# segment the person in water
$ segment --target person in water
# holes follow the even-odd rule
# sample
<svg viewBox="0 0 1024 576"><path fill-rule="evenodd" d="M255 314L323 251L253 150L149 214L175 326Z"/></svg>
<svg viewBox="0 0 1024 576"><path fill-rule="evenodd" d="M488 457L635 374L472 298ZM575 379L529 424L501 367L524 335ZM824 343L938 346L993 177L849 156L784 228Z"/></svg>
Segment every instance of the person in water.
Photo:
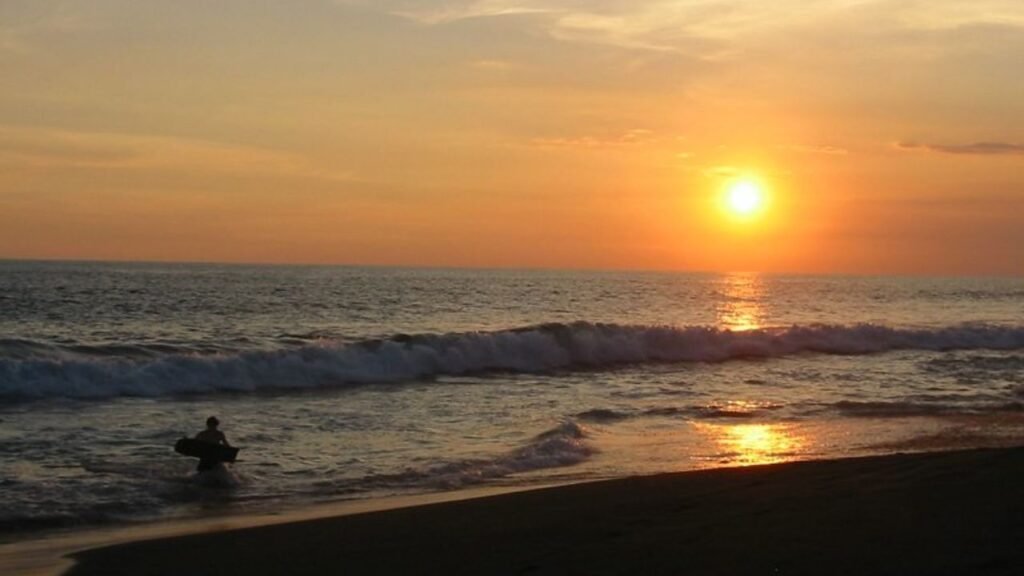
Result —
<svg viewBox="0 0 1024 576"><path fill-rule="evenodd" d="M206 429L196 434L194 439L215 444L220 444L230 448L231 446L222 431L218 430L219 420L214 416L210 416L206 421ZM219 460L213 459L201 458L197 468L197 472L203 472L214 469L219 464Z"/></svg>

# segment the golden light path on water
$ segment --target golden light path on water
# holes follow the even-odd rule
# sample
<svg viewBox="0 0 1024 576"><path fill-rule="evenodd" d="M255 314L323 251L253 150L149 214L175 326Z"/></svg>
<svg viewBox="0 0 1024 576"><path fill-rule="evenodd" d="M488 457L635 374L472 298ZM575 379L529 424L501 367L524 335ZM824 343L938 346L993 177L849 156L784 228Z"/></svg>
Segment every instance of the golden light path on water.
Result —
<svg viewBox="0 0 1024 576"><path fill-rule="evenodd" d="M756 273L735 273L723 276L718 286L718 290L722 297L719 301L716 312L718 327L724 329L739 331L755 330L764 327L767 314L763 304L765 296L765 283L763 277Z"/></svg>
<svg viewBox="0 0 1024 576"><path fill-rule="evenodd" d="M791 460L799 456L807 447L808 439L801 434L796 427L783 423L729 424L695 423L696 430L712 442L720 452L720 457L730 465L740 466L766 464Z"/></svg>

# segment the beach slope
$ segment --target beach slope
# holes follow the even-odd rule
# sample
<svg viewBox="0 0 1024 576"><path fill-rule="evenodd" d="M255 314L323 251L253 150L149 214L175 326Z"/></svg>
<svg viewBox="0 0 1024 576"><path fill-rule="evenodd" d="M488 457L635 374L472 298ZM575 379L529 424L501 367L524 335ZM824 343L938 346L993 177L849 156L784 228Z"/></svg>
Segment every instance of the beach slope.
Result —
<svg viewBox="0 0 1024 576"><path fill-rule="evenodd" d="M205 575L438 574L608 575L615 574L899 574L1020 574L1024 567L1024 447L818 461L661 475L566 486L449 503L131 543L79 552L70 576L133 574Z"/></svg>

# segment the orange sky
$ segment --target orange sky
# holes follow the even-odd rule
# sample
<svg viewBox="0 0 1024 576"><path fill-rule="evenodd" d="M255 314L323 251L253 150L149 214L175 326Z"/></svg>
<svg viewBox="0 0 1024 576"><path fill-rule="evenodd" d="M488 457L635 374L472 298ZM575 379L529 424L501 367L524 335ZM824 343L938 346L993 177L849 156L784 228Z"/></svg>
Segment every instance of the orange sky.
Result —
<svg viewBox="0 0 1024 576"><path fill-rule="evenodd" d="M17 0L0 3L0 258L161 260L926 274L1024 274L1024 5L1016 1L760 1L492 0L112 1ZM726 181L741 172L756 175L771 195L762 217L739 223L720 212L718 198Z"/></svg>

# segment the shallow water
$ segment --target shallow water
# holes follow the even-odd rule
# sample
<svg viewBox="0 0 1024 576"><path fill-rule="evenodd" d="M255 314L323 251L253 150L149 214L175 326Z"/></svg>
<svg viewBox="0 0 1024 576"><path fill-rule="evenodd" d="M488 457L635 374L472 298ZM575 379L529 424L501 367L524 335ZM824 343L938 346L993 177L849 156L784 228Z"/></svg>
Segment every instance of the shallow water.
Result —
<svg viewBox="0 0 1024 576"><path fill-rule="evenodd" d="M1024 437L1024 283L1016 279L930 279L521 271L494 271L0 262L0 487L0 532L15 539L42 529L292 508L318 502L485 485L520 485L809 458L1017 443ZM197 485L191 475L195 461L171 452L175 439L196 433L209 414L217 414L230 440L244 449L233 470L241 484L230 491Z"/></svg>

